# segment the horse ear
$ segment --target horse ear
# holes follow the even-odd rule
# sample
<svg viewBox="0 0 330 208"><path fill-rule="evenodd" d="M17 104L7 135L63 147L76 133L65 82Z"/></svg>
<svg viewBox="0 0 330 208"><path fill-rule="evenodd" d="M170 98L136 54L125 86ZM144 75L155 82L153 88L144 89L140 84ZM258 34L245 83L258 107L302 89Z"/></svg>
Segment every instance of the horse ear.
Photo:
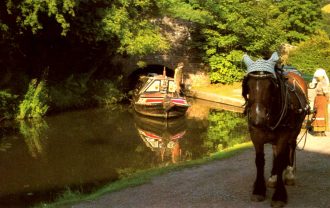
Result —
<svg viewBox="0 0 330 208"><path fill-rule="evenodd" d="M278 53L276 52L274 52L270 58L269 60L275 62L277 62L279 59Z"/></svg>
<svg viewBox="0 0 330 208"><path fill-rule="evenodd" d="M243 60L246 66L249 67L250 65L254 63L254 61L246 54L243 55Z"/></svg>

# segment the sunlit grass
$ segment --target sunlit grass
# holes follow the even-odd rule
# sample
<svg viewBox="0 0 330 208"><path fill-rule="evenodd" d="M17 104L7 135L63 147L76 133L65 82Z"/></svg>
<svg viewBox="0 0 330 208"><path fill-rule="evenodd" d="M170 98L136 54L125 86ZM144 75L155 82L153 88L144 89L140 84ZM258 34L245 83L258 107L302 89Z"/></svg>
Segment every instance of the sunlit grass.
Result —
<svg viewBox="0 0 330 208"><path fill-rule="evenodd" d="M94 192L90 194L85 194L77 192L74 192L68 189L53 203L49 204L43 203L34 207L39 208L49 208L62 207L66 205L69 207L69 204L73 204L85 201L91 201L96 199L105 194L121 190L125 188L132 187L146 183L152 180L155 176L160 176L171 171L178 171L185 168L197 167L195 166L206 164L212 161L228 158L238 154L247 149L252 147L252 142L247 142L245 143L236 145L232 147L219 152L213 154L208 157L196 160L188 161L173 165L161 168L157 168L146 170L140 171L128 177L112 183L101 188Z"/></svg>

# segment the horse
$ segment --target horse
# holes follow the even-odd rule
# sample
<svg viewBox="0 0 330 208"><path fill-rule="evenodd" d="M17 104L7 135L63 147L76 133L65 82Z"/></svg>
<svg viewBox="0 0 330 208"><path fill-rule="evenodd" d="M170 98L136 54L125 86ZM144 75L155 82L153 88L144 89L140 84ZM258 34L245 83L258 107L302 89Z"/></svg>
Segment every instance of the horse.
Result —
<svg viewBox="0 0 330 208"><path fill-rule="evenodd" d="M295 151L297 145L296 141L297 137L300 132L305 117L309 112L309 103L307 97L307 86L302 77L293 72L286 73L280 70L275 70L277 58L273 53L272 59L253 62L247 55L244 61L248 68L248 71L243 80L242 85L242 95L245 100L245 108L244 112L247 116L247 121L251 139L255 150L255 163L257 171L256 177L251 198L252 201L261 201L265 200L266 192L266 184L264 176L264 168L265 164L264 151L264 145L271 142L273 149L273 166L268 183L275 188L271 204L272 207L283 207L287 202L287 193L284 185L294 185L294 177L293 170ZM284 171L284 179L282 175Z"/></svg>

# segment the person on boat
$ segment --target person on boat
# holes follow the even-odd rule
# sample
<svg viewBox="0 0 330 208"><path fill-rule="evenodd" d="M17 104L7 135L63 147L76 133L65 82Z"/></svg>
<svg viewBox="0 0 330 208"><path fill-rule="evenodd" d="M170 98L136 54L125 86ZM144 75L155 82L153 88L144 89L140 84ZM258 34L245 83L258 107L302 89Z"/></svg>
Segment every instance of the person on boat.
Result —
<svg viewBox="0 0 330 208"><path fill-rule="evenodd" d="M174 80L176 88L176 91L179 95L182 94L181 86L183 78L183 70L184 64L183 62L179 62L177 66L174 71Z"/></svg>
<svg viewBox="0 0 330 208"><path fill-rule="evenodd" d="M315 88L314 110L316 110L315 120L312 122L313 132L316 136L326 136L325 132L327 129L327 117L328 113L329 87L329 79L324 69L318 68L315 72L312 81L309 85L310 88Z"/></svg>

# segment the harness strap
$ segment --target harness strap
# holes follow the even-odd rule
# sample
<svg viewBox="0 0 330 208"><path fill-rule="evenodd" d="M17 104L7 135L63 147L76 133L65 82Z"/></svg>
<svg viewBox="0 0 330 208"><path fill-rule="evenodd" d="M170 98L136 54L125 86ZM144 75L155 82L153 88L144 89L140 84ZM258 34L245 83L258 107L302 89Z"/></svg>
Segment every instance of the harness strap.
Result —
<svg viewBox="0 0 330 208"><path fill-rule="evenodd" d="M282 102L284 99L284 103L283 101L282 104L280 116L278 120L274 126L269 128L272 130L272 131L276 129L279 125L283 119L287 111L288 105L288 86L285 84L283 83L285 82L282 78L282 76L278 76L279 78L279 83L281 91L282 98Z"/></svg>
<svg viewBox="0 0 330 208"><path fill-rule="evenodd" d="M287 81L288 80L283 79L281 75L283 74L281 74L277 77L279 77L279 82L281 90L282 101L282 105L279 119L273 127L270 127L271 130L275 130L280 124L287 112L289 99L289 90L294 93L300 104L301 109L299 110L308 112L310 108L308 104L307 97L306 100L307 106L304 106L302 99L298 94L297 91L295 84L298 84L299 89L303 91L303 89L299 84L297 81L296 83L294 78L294 80L292 90L290 87Z"/></svg>

